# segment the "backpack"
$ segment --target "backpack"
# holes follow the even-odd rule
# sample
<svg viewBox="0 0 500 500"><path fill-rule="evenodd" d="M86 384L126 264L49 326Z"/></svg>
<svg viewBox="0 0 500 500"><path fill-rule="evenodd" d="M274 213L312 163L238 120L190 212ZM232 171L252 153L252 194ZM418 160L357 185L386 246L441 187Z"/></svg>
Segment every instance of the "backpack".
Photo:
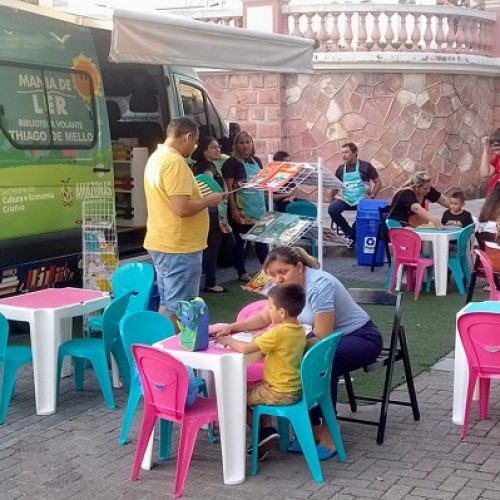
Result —
<svg viewBox="0 0 500 500"><path fill-rule="evenodd" d="M202 298L198 297L185 301L179 301L176 310L176 314L179 331L180 345L191 351L196 351L207 350L209 337L208 331L209 321L209 313L207 305Z"/></svg>

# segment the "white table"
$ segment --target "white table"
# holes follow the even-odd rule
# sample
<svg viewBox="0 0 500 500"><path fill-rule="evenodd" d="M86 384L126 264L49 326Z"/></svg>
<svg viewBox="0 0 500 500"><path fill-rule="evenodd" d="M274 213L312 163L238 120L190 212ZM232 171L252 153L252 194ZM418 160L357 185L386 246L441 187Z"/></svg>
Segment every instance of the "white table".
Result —
<svg viewBox="0 0 500 500"><path fill-rule="evenodd" d="M0 311L9 320L29 322L33 362L36 409L37 414L44 415L55 413L57 397L56 393L57 381L57 357L59 346L72 337L72 318L88 314L106 307L110 300L109 294L98 291L68 287L64 288L50 288L6 298L0 300Z"/></svg>
<svg viewBox="0 0 500 500"><path fill-rule="evenodd" d="M412 230L418 234L423 242L428 242L432 243L434 267L435 292L436 296L445 296L447 293L448 267L449 253L449 243L458 239L462 229L452 229L446 228L442 229L420 228L412 228Z"/></svg>
<svg viewBox="0 0 500 500"><path fill-rule="evenodd" d="M462 425L463 423L469 372L465 353L457 327L456 327L454 370L452 419L454 424ZM500 301L486 301L482 302L472 302L468 304L457 313L456 317L458 326L458 320L461 315L468 312L492 312L500 314ZM474 399L477 399L477 387Z"/></svg>
<svg viewBox="0 0 500 500"><path fill-rule="evenodd" d="M211 339L208 351L191 352L180 346L178 336L173 336L154 345L156 347L170 354L185 364L195 369L213 372L217 403L223 467L223 480L226 485L235 485L244 482L246 473L246 406L247 384L247 365L259 360L262 353L242 354L216 344ZM152 439L149 444L142 467L150 470L152 462Z"/></svg>

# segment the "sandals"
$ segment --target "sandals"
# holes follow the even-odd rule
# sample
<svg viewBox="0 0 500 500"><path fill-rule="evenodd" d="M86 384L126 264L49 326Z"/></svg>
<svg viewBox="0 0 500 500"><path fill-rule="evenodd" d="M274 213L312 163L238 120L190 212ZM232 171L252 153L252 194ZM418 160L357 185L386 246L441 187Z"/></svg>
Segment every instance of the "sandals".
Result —
<svg viewBox="0 0 500 500"><path fill-rule="evenodd" d="M318 457L320 461L324 461L328 460L337 455L337 450L329 450L325 445L319 444L316 446ZM303 453L302 449L297 439L296 438L291 441L287 451L290 453L299 454Z"/></svg>

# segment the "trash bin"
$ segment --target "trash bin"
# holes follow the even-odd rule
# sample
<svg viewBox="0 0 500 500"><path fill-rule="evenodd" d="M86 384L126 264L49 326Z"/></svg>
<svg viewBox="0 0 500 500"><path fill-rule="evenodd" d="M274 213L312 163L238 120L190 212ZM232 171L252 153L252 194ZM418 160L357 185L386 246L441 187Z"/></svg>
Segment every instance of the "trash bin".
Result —
<svg viewBox="0 0 500 500"><path fill-rule="evenodd" d="M379 209L387 206L388 202L384 200L362 200L358 205L356 219L356 239L357 259L358 265L372 266L374 250L377 248L377 251L374 264L377 266L382 266L384 262L384 245L378 245L376 248L376 243L380 221Z"/></svg>

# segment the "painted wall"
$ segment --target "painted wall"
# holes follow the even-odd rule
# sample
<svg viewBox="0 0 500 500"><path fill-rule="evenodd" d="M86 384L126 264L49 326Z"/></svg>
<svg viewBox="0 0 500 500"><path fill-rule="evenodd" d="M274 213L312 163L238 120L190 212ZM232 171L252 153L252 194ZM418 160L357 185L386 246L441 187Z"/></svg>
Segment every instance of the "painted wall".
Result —
<svg viewBox="0 0 500 500"><path fill-rule="evenodd" d="M382 196L389 198L414 171L425 170L432 174L435 183L444 193L455 187L466 189L469 198L480 195L481 180L478 173L481 151L479 139L500 125L500 78L478 76L398 73L316 73L312 75L236 74L226 75L205 73L201 75L224 118L230 121L236 121L254 137L258 154L266 161L268 154L280 149L287 149L296 161L309 161L321 156L329 169L334 170L341 163L340 148L343 143L351 141L359 145L359 158L371 161L379 171L384 185Z"/></svg>

